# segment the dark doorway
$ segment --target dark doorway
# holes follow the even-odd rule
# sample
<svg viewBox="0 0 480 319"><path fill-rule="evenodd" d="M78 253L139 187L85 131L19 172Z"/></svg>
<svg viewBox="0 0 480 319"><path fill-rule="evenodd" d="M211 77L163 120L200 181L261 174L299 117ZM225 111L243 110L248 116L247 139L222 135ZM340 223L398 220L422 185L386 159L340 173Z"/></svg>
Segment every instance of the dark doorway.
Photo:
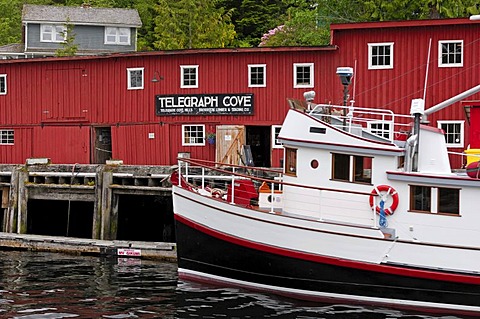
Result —
<svg viewBox="0 0 480 319"><path fill-rule="evenodd" d="M173 209L172 206L172 200L170 196L153 196L131 195L119 195L118 226L116 240L171 242L175 242Z"/></svg>
<svg viewBox="0 0 480 319"><path fill-rule="evenodd" d="M94 154L93 163L98 164L104 164L107 160L111 159L112 154L111 127L96 127L94 136L95 136L94 146L94 150L92 153Z"/></svg>
<svg viewBox="0 0 480 319"><path fill-rule="evenodd" d="M271 167L271 130L270 126L246 126L246 145L249 145L251 152L253 161L255 166L262 167Z"/></svg>
<svg viewBox="0 0 480 319"><path fill-rule="evenodd" d="M27 233L39 235L76 237L81 238L92 238L93 216L94 206L94 202L50 200L29 200L27 208L28 213L27 222Z"/></svg>

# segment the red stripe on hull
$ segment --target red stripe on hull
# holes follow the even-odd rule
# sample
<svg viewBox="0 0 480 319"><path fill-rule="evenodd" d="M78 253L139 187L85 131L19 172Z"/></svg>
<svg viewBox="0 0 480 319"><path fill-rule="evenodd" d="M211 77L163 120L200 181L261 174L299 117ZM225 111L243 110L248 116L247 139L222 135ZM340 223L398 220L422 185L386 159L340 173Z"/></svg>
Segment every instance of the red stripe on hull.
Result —
<svg viewBox="0 0 480 319"><path fill-rule="evenodd" d="M476 276L425 270L407 268L382 264L375 264L342 259L292 250L263 244L232 236L204 226L182 216L175 214L176 221L184 224L192 228L219 239L237 245L282 256L320 263L355 269L375 272L407 277L420 278L438 281L452 282L476 285L480 285L480 276Z"/></svg>

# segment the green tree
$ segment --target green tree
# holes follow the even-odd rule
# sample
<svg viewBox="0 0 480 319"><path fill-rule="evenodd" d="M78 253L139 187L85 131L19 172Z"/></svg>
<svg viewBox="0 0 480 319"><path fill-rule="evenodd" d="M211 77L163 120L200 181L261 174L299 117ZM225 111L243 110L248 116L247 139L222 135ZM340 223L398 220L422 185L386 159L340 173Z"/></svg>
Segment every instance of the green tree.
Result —
<svg viewBox="0 0 480 319"><path fill-rule="evenodd" d="M226 12L223 8L219 9L215 7L215 0L181 0L175 1L163 0L159 0L156 7L155 28L155 36L154 48L163 50L193 48L218 48L231 46L235 37L234 27L230 20L230 12Z"/></svg>
<svg viewBox="0 0 480 319"><path fill-rule="evenodd" d="M66 41L61 43L61 48L57 49L55 53L57 57L58 56L75 56L77 52L78 48L78 44L75 44L75 33L73 32L74 26L70 23L70 19L67 18L67 21L65 25L65 31L61 32L65 39L65 40Z"/></svg>

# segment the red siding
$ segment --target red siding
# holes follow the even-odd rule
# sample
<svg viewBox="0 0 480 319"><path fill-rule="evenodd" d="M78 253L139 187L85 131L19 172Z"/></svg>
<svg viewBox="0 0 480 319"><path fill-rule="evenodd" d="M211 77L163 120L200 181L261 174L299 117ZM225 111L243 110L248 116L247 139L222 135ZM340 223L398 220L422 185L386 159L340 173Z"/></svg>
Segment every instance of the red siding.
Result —
<svg viewBox="0 0 480 319"><path fill-rule="evenodd" d="M312 89L293 89L293 63L314 63L316 101L320 103L343 103L343 89L335 73L338 66L356 67L355 80L349 91L358 106L393 108L395 112L408 113L412 99L423 96L428 46L431 37L432 43L426 100L427 108L480 83L480 72L473 71L478 67L480 52L478 34L479 24L463 19L456 19L421 23L403 22L371 24L332 25L333 46L296 48L255 48L167 51L88 57L9 60L0 61L0 74L7 74L8 93L0 96L0 125L16 127L15 146L0 146L0 162L24 162L25 157L46 156L58 163L88 163L91 159L90 153L93 148L89 132L93 127L108 126L112 128L112 157L123 160L126 164L153 164L166 165L175 164L178 152L189 152L191 156L215 160L215 146L185 147L181 145L181 125L185 123L205 124L210 132L217 125L271 126L281 124L288 108L286 98L302 99L305 91ZM239 116L155 116L155 96L162 94L230 94L251 92L254 96L254 114ZM438 68L438 40L464 40L464 66L459 68ZM368 70L368 43L394 42L394 68L390 70ZM180 89L180 65L199 65L199 87L195 89ZM266 88L248 88L248 64L266 64ZM440 119L464 120L464 109L457 103L450 107L429 117L432 126ZM127 90L127 68L144 67L144 90ZM271 166L278 166L283 155L282 150L272 149L271 153ZM150 82L154 74L162 78L158 83ZM468 125L466 125L465 146L468 146ZM480 99L479 93L468 99ZM148 133L154 133L155 139L148 138ZM20 127L30 127L30 133Z"/></svg>
<svg viewBox="0 0 480 319"><path fill-rule="evenodd" d="M86 164L90 163L90 128L87 126L68 126L64 127L52 126L47 126L43 127L35 127L33 131L33 151L30 157L46 157L51 159L52 163L62 164L65 163L73 163Z"/></svg>

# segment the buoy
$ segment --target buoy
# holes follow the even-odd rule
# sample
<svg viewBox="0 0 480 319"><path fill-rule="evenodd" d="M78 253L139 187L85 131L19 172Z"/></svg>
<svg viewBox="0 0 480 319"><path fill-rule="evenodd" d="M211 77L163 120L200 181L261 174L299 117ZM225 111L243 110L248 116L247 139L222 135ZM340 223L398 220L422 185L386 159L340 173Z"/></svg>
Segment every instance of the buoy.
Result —
<svg viewBox="0 0 480 319"><path fill-rule="evenodd" d="M467 165L466 170L466 172L469 177L479 179L480 177L480 161L476 161L478 162L473 162Z"/></svg>

